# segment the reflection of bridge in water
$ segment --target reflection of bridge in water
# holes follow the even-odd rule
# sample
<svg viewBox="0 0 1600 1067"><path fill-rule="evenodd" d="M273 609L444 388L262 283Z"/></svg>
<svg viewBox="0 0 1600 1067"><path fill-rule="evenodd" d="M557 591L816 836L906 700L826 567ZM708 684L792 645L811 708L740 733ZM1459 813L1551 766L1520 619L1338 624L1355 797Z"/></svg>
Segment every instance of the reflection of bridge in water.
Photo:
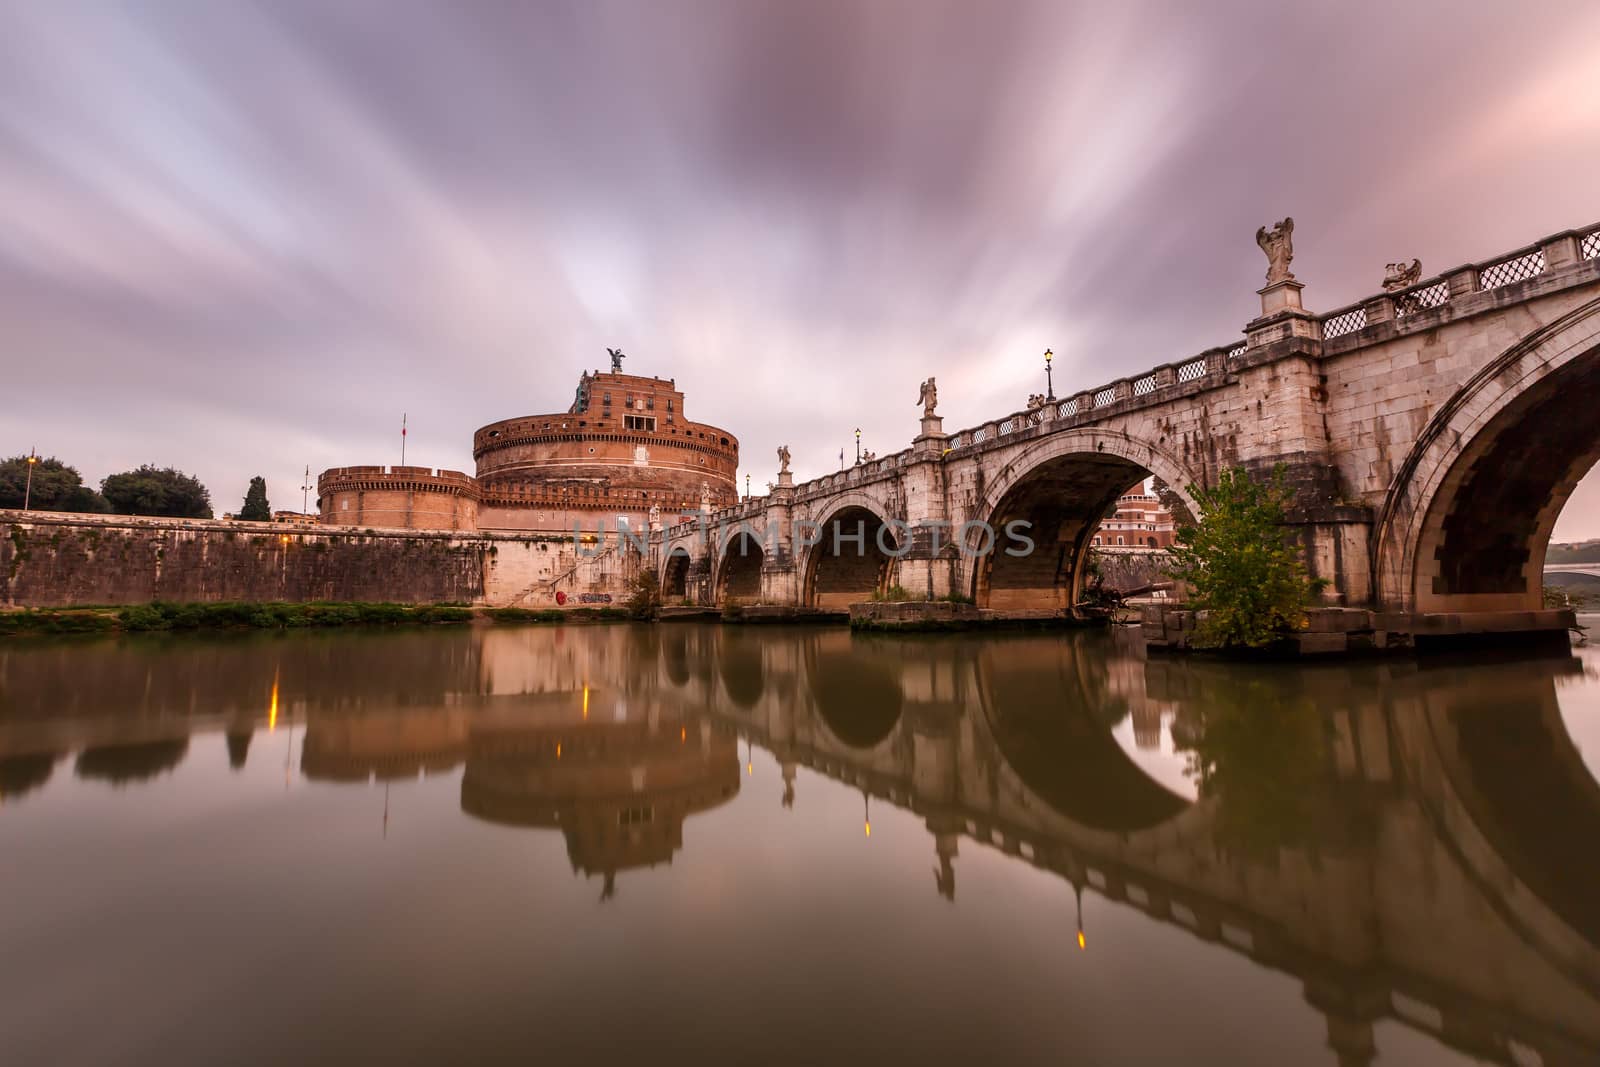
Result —
<svg viewBox="0 0 1600 1067"><path fill-rule="evenodd" d="M730 719L781 762L785 804L796 803L797 767L809 768L922 816L933 840L937 891L953 897L960 838L1000 851L1093 891L1302 979L1307 1000L1322 1012L1341 1063L1366 1063L1374 1054L1373 1023L1391 1016L1476 1056L1500 1062L1591 1063L1600 1049L1600 860L1570 844L1600 840L1600 792L1563 728L1555 695L1556 681L1579 667L1570 659L1527 664L1494 680L1408 664L1256 671L1188 662L1141 662L1129 648L1108 657L1103 638L1020 637L956 644L818 632L778 642L747 630L665 630L663 656L670 687ZM1201 797L1192 804L1150 779L1111 737L1111 727L1128 713L1146 722L1166 708L1177 714L1172 731L1198 771ZM687 663L719 663L718 676L690 676Z"/></svg>
<svg viewBox="0 0 1600 1067"><path fill-rule="evenodd" d="M360 781L463 768L462 810L502 824L562 830L574 870L601 878L608 896L619 872L669 861L683 845L683 823L738 792L740 735L772 752L783 772L782 804L805 805L804 767L921 816L929 832L936 892L955 897L962 839L1060 876L1075 893L1096 893L1299 979L1343 1064L1372 1059L1374 1023L1392 1017L1477 1056L1504 1063L1591 1063L1600 1047L1600 857L1570 843L1600 841L1600 792L1561 724L1555 688L1577 660L1529 662L1505 672L1432 670L1412 664L1250 670L1191 662L1146 662L1104 635L1021 636L960 642L856 637L844 632L672 626L568 631L538 628L386 636L379 641L283 641L265 674L259 643L219 643L184 673L160 669L159 653L123 648L95 660L104 676L86 687L68 650L0 650L9 696L0 724L0 769L8 796L43 786L63 753L78 751L77 774L135 783L179 763L193 730L225 730L235 766L248 758L250 732L267 721L304 730L300 769L309 779ZM1196 772L1199 799L1190 801L1151 779L1111 735L1127 715L1145 741L1163 715ZM73 693L132 693L121 708L87 706Z"/></svg>

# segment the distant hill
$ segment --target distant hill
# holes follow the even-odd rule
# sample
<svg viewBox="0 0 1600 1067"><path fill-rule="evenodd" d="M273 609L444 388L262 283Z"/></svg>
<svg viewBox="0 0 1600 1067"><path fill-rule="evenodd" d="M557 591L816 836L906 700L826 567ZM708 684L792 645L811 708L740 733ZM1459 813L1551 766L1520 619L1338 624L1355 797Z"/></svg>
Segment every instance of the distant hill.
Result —
<svg viewBox="0 0 1600 1067"><path fill-rule="evenodd" d="M1600 539L1574 543L1552 543L1547 547L1545 564L1566 563L1587 563L1600 562Z"/></svg>

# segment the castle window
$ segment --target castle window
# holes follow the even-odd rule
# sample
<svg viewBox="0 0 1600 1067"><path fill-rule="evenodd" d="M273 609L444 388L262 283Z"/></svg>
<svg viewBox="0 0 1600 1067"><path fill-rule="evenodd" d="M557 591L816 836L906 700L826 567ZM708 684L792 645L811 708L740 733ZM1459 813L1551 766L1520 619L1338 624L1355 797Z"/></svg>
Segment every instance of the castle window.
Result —
<svg viewBox="0 0 1600 1067"><path fill-rule="evenodd" d="M653 395L646 399L646 408L653 411L655 406L654 401L655 399Z"/></svg>
<svg viewBox="0 0 1600 1067"><path fill-rule="evenodd" d="M625 428L633 430L654 431L656 427L656 419L652 416L641 416L627 415L625 419Z"/></svg>
<svg viewBox="0 0 1600 1067"><path fill-rule="evenodd" d="M674 402L670 397L666 401L666 410L670 412L674 411Z"/></svg>
<svg viewBox="0 0 1600 1067"><path fill-rule="evenodd" d="M611 404L611 398L609 392L603 393L603 403L607 405Z"/></svg>

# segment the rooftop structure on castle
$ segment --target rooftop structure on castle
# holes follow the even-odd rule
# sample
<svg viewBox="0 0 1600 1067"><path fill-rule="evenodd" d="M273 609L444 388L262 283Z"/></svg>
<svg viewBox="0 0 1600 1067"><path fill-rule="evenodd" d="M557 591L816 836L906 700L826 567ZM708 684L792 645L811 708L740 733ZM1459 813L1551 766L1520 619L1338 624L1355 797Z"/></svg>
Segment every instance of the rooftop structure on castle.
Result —
<svg viewBox="0 0 1600 1067"><path fill-rule="evenodd" d="M351 467L326 470L318 479L318 509L324 523L405 528L571 532L574 525L643 528L652 521L668 523L737 502L738 441L724 429L686 419L684 395L673 380L621 373L621 353L613 351L611 372L585 372L579 379L573 404L566 412L512 418L488 424L474 433L475 475L417 467Z"/></svg>

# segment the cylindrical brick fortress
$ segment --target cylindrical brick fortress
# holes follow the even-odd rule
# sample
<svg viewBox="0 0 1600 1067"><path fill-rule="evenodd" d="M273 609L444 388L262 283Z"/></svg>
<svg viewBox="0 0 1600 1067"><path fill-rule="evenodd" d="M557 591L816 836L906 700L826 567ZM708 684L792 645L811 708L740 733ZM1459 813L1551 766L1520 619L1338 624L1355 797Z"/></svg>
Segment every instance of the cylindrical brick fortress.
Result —
<svg viewBox="0 0 1600 1067"><path fill-rule="evenodd" d="M589 532L603 523L608 531L624 523L634 530L645 530L653 511L667 525L698 510L718 509L737 502L738 441L724 429L684 419L684 396L670 379L600 372L582 374L573 406L566 413L509 418L480 428L473 437L476 475L418 467L342 467L324 471L318 481L318 507L322 523L420 529L571 532L576 525Z"/></svg>
<svg viewBox="0 0 1600 1067"><path fill-rule="evenodd" d="M576 401L569 413L512 418L481 427L473 437L480 499L479 522L483 529L572 529L574 522L590 528L603 518L613 529L619 516L637 525L645 523L653 506L667 523L706 505L715 509L737 501L738 442L728 431L684 419L683 396L673 381L611 372L581 377Z"/></svg>
<svg viewBox="0 0 1600 1067"><path fill-rule="evenodd" d="M477 521L478 491L474 479L463 472L408 466L360 466L327 469L319 476L317 485L319 513L322 523L354 526L473 531L479 528Z"/></svg>

